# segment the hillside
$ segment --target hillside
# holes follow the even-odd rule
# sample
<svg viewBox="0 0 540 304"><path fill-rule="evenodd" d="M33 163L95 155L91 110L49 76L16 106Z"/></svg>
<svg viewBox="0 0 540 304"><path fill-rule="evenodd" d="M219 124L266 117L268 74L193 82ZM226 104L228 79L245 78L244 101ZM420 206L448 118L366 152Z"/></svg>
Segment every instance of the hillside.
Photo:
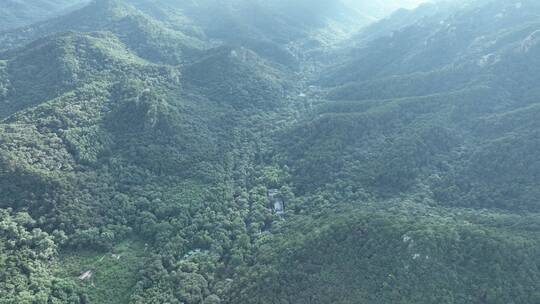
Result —
<svg viewBox="0 0 540 304"><path fill-rule="evenodd" d="M378 79L391 76L419 73L427 73L444 68L450 67L457 69L473 66L474 72L481 73L498 62L501 56L517 56L526 52L523 45L538 26L536 13L539 9L538 3L533 1L525 1L517 3L511 3L503 1L487 1L485 5L473 5L462 8L445 9L445 14L436 13L444 8L432 8L427 12L416 16L402 27L393 28L384 35L372 39L350 51L347 59L339 65L332 67L326 72L322 81L331 85ZM384 28L393 23L403 23L401 14L397 14L381 22ZM367 30L354 38L361 41L374 35L373 30ZM422 7L418 10L426 10Z"/></svg>
<svg viewBox="0 0 540 304"><path fill-rule="evenodd" d="M115 0L101 0L95 1L84 7L69 14L24 28L7 32L0 34L1 47L0 52L20 47L37 38L67 31L91 32L100 31L108 31L113 33L125 44L140 57L158 63L178 64L185 60L205 47L205 44L195 37L191 37L181 32L170 29L164 24L146 15L126 2Z"/></svg>
<svg viewBox="0 0 540 304"><path fill-rule="evenodd" d="M19 50L15 56L6 61L6 74L9 84L2 100L4 104L1 113L3 117L32 105L47 101L60 96L76 88L113 74L117 76L124 74L129 74L133 66L140 66L145 64L143 60L131 54L123 44L114 36L103 32L86 34L73 33L57 35L35 41L22 50Z"/></svg>
<svg viewBox="0 0 540 304"><path fill-rule="evenodd" d="M75 9L78 5L83 5L85 1L53 0L39 0L33 1L11 0L7 0L0 2L0 32L46 20L46 19L60 15L70 10Z"/></svg>
<svg viewBox="0 0 540 304"><path fill-rule="evenodd" d="M511 123L502 117L514 117L515 113L527 113L538 106L538 92L532 85L539 75L531 70L538 67L535 36L537 26L532 17L539 8L535 2L512 5L491 2L484 6L463 9L440 23L439 28L425 25L426 19L397 31L390 37L383 37L367 42L361 59L352 56L336 74L339 80L326 81L346 83L330 88L327 98L332 99L316 110L310 122L286 135L289 141L291 133L296 137L289 146L294 148L287 158L296 165L300 178L309 177L310 187L317 187L336 179L349 183L357 177L364 188L379 194L406 190L413 186L427 188L437 203L463 206L508 208L512 210L537 210L537 199L522 197L534 191L535 177L539 173L533 153L536 145L535 128L525 128L534 122L524 117ZM485 20L501 11L501 6L506 13L494 24ZM395 54L389 63L372 56L389 55ZM418 37L417 41L423 41L424 47L411 45L412 37ZM439 62L446 54L439 51L444 48L450 54L447 62ZM504 125L500 132L488 131L494 125ZM449 49L446 44L452 39L460 42ZM320 166L322 156L328 167L324 169ZM325 176L325 180L317 181L312 176ZM315 173L311 170L322 170L328 174ZM427 30L434 32L425 40ZM448 24L455 24L450 34ZM356 80L348 82L343 77L349 77ZM325 74L324 80L334 74ZM519 161L510 156L519 155ZM374 153L384 148L384 153Z"/></svg>
<svg viewBox="0 0 540 304"><path fill-rule="evenodd" d="M264 60L252 51L242 48L226 47L212 50L200 60L185 67L184 74L186 85L196 88L203 94L213 100L230 104L237 108L254 107L261 109L281 103L286 99L285 93L292 85L288 83L291 79L289 75L272 65L272 63Z"/></svg>
<svg viewBox="0 0 540 304"><path fill-rule="evenodd" d="M510 300L519 303L535 303L540 296L534 287L537 279L538 251L538 238L528 239L518 237L515 230L503 223L507 221L520 222L518 218L511 218L498 214L455 214L449 210L442 211L419 205L401 202L398 206L388 204L374 212L368 208L322 209L315 223L312 217L292 218L277 231L275 236L264 240L256 254L260 264L253 268L245 279L238 283L243 289L237 296L240 303L266 303L279 299L287 303L412 303L503 303ZM485 227L485 221L494 225L489 228ZM283 234L288 234L284 241Z"/></svg>
<svg viewBox="0 0 540 304"><path fill-rule="evenodd" d="M341 1L248 1L98 0L46 20L0 33L0 270L0 303L143 304L294 303L430 303L527 304L539 302L540 259L540 187L539 132L540 92L537 88L540 63L538 38L540 6L534 1L471 0L428 4L382 17L398 4L390 0L382 4Z"/></svg>

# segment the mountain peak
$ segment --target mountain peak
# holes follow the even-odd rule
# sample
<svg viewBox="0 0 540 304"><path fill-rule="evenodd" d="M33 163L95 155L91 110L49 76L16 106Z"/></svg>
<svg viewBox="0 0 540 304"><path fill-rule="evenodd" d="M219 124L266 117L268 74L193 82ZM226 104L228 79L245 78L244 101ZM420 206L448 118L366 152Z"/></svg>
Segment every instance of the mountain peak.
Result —
<svg viewBox="0 0 540 304"><path fill-rule="evenodd" d="M136 9L131 6L124 1L116 0L95 0L89 4L73 14L72 15L78 18L84 18L80 20L94 20L94 22L107 22L112 20L116 20L120 19L129 15L138 13Z"/></svg>

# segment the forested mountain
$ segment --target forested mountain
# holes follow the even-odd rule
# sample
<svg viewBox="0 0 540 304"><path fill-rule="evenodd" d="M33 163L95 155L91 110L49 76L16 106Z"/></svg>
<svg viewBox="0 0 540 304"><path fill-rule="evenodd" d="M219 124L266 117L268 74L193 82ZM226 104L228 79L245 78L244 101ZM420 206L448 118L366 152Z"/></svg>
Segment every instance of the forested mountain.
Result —
<svg viewBox="0 0 540 304"><path fill-rule="evenodd" d="M490 2L483 6L463 8L443 20L434 22L433 18L424 19L387 37L382 37L369 42L360 50L354 50L339 68L332 67L322 83L332 84L341 81L335 88L331 88L327 97L336 102L324 105L313 124L319 125L328 121L345 122L338 115L350 118L348 128L366 129L368 138L380 142L382 137L372 133L381 132L395 144L401 165L405 165L403 149L411 149L409 166L401 169L409 174L424 167L426 176L435 175L443 180L432 188L441 199L453 204L463 201L468 205L479 204L483 207L508 207L531 210L538 208L536 199L520 197L535 191L535 178L538 172L532 151L536 145L535 128L530 126L534 119L521 116L534 112L539 95L533 84L538 81L539 60L535 36L539 27L535 12L540 11L540 6L535 1L514 3L502 2ZM362 132L350 132L342 144L349 147L356 146L351 139L356 136L360 140ZM414 137L401 143L394 137L403 138L403 132ZM371 149L377 146L362 139L359 144ZM384 123L383 128L365 127L367 123ZM411 183L418 175L409 175L403 183ZM451 163L446 169L440 168L439 162ZM328 140L336 141L336 134L328 134ZM391 57L382 57L392 51L396 50ZM317 142L326 136L316 136ZM365 178L369 175L352 173ZM374 184L388 186L387 182ZM387 133L393 128L395 134ZM381 53L384 48L390 51Z"/></svg>
<svg viewBox="0 0 540 304"><path fill-rule="evenodd" d="M307 1L254 1L96 0L52 18L25 8L24 21L17 12L0 7L0 11L14 20L0 35L0 303L214 304L219 303L490 303L540 304L540 135L540 91L535 87L540 77L540 6L536 1L470 0L425 4L413 10L403 9L376 21L397 5L393 2ZM17 1L17 7L41 7L36 1ZM61 0L46 3L61 8ZM27 20L40 22L20 28Z"/></svg>
<svg viewBox="0 0 540 304"><path fill-rule="evenodd" d="M36 0L32 1L18 0L5 0L0 3L0 32L18 27L20 27L44 20L61 14L73 9L85 3L87 1L79 0Z"/></svg>

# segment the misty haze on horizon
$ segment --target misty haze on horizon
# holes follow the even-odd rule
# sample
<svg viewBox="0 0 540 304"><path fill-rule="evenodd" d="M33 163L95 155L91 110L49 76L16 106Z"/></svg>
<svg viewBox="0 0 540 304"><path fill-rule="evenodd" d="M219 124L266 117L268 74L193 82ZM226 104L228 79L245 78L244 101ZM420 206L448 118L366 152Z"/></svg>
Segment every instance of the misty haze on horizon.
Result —
<svg viewBox="0 0 540 304"><path fill-rule="evenodd" d="M306 15L318 6L323 10L329 9L329 7L341 3L357 11L359 15L364 17L373 21L381 19L388 16L393 12L399 9L413 9L422 4L433 2L456 2L465 0L380 0L376 1L358 0L313 0L309 1L303 0L266 0L262 1L258 0L159 0L153 2L156 7L163 5L178 6L212 6L219 7L223 5L237 5L241 3L258 2L264 6L278 4L281 6L294 5L298 3L305 6L309 2L312 9L306 10ZM0 2L0 31L22 26L28 25L35 22L61 15L95 1L104 1L102 0L35 0L30 2L22 0L5 0ZM140 0L126 1L124 2L136 4L145 2Z"/></svg>

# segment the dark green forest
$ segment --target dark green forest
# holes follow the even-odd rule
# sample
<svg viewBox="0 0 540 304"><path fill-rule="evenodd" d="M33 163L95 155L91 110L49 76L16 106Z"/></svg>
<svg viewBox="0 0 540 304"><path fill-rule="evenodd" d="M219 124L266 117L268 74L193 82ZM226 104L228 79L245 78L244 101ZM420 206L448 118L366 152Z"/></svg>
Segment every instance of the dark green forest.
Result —
<svg viewBox="0 0 540 304"><path fill-rule="evenodd" d="M144 0L44 1L6 0L0 6L0 304L336 304L511 304L540 304L540 4L535 0L461 0L426 3L415 9L398 9L390 0L379 6L350 1ZM381 13L393 9L397 11L382 18Z"/></svg>

